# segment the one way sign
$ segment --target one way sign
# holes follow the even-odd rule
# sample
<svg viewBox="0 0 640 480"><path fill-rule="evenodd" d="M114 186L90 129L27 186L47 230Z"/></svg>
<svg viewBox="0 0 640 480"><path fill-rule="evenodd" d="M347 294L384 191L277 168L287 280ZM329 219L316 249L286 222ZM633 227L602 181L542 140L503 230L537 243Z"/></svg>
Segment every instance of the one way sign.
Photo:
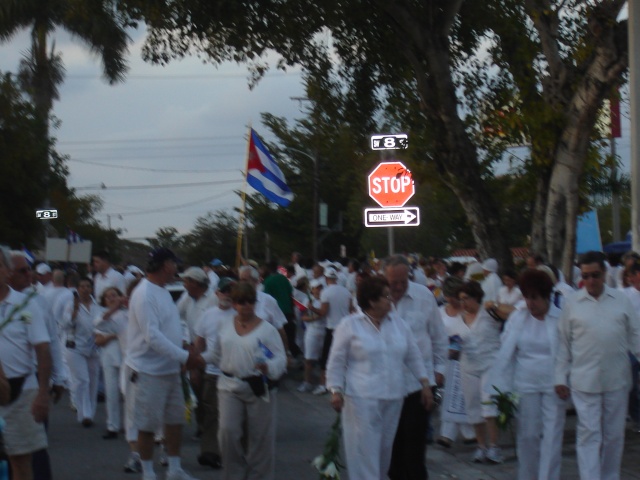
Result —
<svg viewBox="0 0 640 480"><path fill-rule="evenodd" d="M364 212L364 221L366 227L382 227L405 226L418 226L420 223L419 207L404 207L402 208L367 208Z"/></svg>

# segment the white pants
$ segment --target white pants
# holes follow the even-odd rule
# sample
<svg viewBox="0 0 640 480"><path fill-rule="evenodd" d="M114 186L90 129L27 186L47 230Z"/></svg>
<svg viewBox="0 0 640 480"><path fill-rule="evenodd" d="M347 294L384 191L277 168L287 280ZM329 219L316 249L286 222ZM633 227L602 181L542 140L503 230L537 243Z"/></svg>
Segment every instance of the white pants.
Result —
<svg viewBox="0 0 640 480"><path fill-rule="evenodd" d="M615 391L600 393L588 393L572 390L572 396L578 417L577 434L577 453L580 476L581 480L619 480L624 443L625 425L629 392L626 387Z"/></svg>
<svg viewBox="0 0 640 480"><path fill-rule="evenodd" d="M105 400L106 404L107 422L107 430L114 432L118 432L121 428L122 424L120 390L119 386L120 378L120 367L116 365L111 365L105 362L102 365L104 376Z"/></svg>
<svg viewBox="0 0 640 480"><path fill-rule="evenodd" d="M219 427L218 436L223 466L222 479L227 480L274 480L276 420L276 405L277 395L275 389L269 392L269 403L257 397L247 387L246 391L232 392L218 389L219 413ZM242 438L244 434L243 425L246 421L246 452L244 451Z"/></svg>
<svg viewBox="0 0 640 480"><path fill-rule="evenodd" d="M566 414L566 402L558 398L555 391L520 394L517 415L517 436L518 480L560 480L560 469L561 465L563 433Z"/></svg>
<svg viewBox="0 0 640 480"><path fill-rule="evenodd" d="M466 423L459 423L448 421L441 421L440 432L440 436L441 436L453 441L455 441L460 433L464 440L475 439L475 430L472 424Z"/></svg>
<svg viewBox="0 0 640 480"><path fill-rule="evenodd" d="M371 399L359 397L345 396L342 418L343 435L347 469L350 480L386 480L390 464L393 444L404 399L387 400Z"/></svg>
<svg viewBox="0 0 640 480"><path fill-rule="evenodd" d="M66 359L70 370L72 382L71 386L73 393L72 397L77 411L77 416L78 422L87 419L93 419L96 413L97 403L98 384L100 368L99 356L95 352L86 357L73 349L66 348Z"/></svg>

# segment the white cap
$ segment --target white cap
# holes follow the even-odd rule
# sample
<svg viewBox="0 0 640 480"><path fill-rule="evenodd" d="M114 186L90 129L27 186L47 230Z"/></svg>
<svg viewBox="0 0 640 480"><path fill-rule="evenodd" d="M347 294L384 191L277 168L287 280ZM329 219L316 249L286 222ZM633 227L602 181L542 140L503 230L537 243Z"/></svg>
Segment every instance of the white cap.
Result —
<svg viewBox="0 0 640 480"><path fill-rule="evenodd" d="M49 265L45 263L41 263L37 265L36 269L36 273L42 275L49 273L53 272L52 271Z"/></svg>
<svg viewBox="0 0 640 480"><path fill-rule="evenodd" d="M144 272L138 267L134 265L129 265L126 270L131 273L134 274L144 274Z"/></svg>
<svg viewBox="0 0 640 480"><path fill-rule="evenodd" d="M198 267L189 267L185 272L179 275L180 278L189 278L197 282L205 285L209 285L209 279L208 275L204 271L204 270Z"/></svg>
<svg viewBox="0 0 640 480"><path fill-rule="evenodd" d="M482 265L483 270L485 270L490 272L495 273L498 271L498 262L493 258L488 258L490 259L486 259Z"/></svg>
<svg viewBox="0 0 640 480"><path fill-rule="evenodd" d="M311 288L323 287L323 284L321 280L317 279L314 279L309 282L310 289Z"/></svg>

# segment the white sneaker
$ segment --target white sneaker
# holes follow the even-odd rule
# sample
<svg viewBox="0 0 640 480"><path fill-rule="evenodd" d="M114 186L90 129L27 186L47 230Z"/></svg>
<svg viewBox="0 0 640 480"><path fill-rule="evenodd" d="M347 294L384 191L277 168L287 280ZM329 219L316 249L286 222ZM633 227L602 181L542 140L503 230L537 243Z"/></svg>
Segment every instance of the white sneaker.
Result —
<svg viewBox="0 0 640 480"><path fill-rule="evenodd" d="M311 392L313 389L313 385L309 384L311 383L303 382L297 387L297 391L303 393L307 392Z"/></svg>
<svg viewBox="0 0 640 480"><path fill-rule="evenodd" d="M473 456L473 462L476 463L483 463L486 459L486 451L484 448L478 447L475 452Z"/></svg>
<svg viewBox="0 0 640 480"><path fill-rule="evenodd" d="M486 458L488 462L495 464L501 464L504 460L500 447L492 446L487 449L486 454Z"/></svg>
<svg viewBox="0 0 640 480"><path fill-rule="evenodd" d="M318 396L326 394L328 392L327 388L323 385L318 385L312 392L313 395L317 395Z"/></svg>
<svg viewBox="0 0 640 480"><path fill-rule="evenodd" d="M193 477L183 470L181 469L180 469L175 472L167 474L166 480L198 480L194 477Z"/></svg>

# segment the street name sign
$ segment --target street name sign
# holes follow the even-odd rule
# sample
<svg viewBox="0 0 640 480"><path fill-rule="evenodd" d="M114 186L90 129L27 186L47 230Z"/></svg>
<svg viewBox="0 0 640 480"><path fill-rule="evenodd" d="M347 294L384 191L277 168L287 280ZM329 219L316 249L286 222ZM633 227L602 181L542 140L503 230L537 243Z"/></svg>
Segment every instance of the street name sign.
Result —
<svg viewBox="0 0 640 480"><path fill-rule="evenodd" d="M404 207L402 208L367 208L364 212L364 222L366 227L384 227L407 226L418 226L420 223L419 207Z"/></svg>
<svg viewBox="0 0 640 480"><path fill-rule="evenodd" d="M58 213L56 209L51 209L47 210L37 210L36 213L36 218L44 220L58 218Z"/></svg>
<svg viewBox="0 0 640 480"><path fill-rule="evenodd" d="M404 164L398 161L392 161L388 162L380 162L368 176L368 192L370 197L374 200L382 207L403 207L407 202L415 193L415 187L411 172L406 168Z"/></svg>
<svg viewBox="0 0 640 480"><path fill-rule="evenodd" d="M371 148L374 150L385 150L408 149L408 134L378 134L371 136Z"/></svg>

